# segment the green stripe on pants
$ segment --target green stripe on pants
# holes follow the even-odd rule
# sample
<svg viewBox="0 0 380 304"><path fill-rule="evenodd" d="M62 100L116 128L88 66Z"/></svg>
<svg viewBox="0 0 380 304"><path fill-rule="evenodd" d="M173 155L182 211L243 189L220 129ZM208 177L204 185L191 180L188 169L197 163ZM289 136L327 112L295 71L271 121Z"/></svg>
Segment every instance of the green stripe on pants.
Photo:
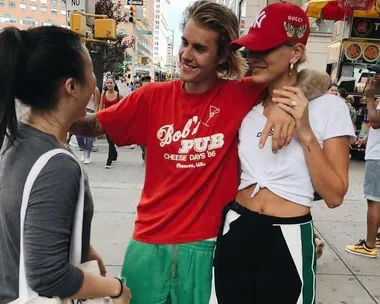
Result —
<svg viewBox="0 0 380 304"><path fill-rule="evenodd" d="M210 298L211 288L211 277L213 257L215 242L207 241L175 245L159 245L149 244L131 240L128 246L124 261L121 275L125 279L128 286L131 290L132 296L131 304L208 304Z"/></svg>
<svg viewBox="0 0 380 304"><path fill-rule="evenodd" d="M303 261L302 265L303 287L303 292L302 290L303 298L303 304L315 304L315 295L316 289L315 285L316 277L316 262L315 253L314 232L312 223L311 223L301 225L302 252Z"/></svg>

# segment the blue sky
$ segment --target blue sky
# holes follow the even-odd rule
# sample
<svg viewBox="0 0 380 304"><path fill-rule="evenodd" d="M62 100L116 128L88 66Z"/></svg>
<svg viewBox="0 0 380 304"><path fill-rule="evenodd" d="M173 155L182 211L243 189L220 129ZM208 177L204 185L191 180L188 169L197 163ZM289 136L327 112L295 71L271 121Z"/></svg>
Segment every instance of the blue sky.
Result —
<svg viewBox="0 0 380 304"><path fill-rule="evenodd" d="M180 45L182 32L181 31L180 26L182 22L183 17L183 13L188 5L194 1L192 0L171 0L171 4L169 10L169 15L168 24L170 29L175 31L174 53L175 54L177 54Z"/></svg>

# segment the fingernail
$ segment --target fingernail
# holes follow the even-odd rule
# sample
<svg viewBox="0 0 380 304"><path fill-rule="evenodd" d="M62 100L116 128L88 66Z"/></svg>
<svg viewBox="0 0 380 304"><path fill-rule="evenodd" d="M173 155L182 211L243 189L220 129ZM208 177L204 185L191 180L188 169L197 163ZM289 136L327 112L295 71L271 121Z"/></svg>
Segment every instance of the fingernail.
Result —
<svg viewBox="0 0 380 304"><path fill-rule="evenodd" d="M262 149L263 148L263 144L259 144L259 148Z"/></svg>

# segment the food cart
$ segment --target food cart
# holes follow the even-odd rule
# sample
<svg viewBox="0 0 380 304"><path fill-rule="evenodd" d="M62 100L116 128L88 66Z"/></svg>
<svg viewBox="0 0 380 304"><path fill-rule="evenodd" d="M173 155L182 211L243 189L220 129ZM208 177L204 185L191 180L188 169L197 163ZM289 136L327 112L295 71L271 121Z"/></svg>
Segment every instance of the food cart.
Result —
<svg viewBox="0 0 380 304"><path fill-rule="evenodd" d="M332 79L338 86L346 89L349 95L354 97L354 106L357 111L357 119L355 123L356 131L358 138L362 138L368 133L369 127L367 121L367 114L366 103L363 97L363 93L366 82L374 73L369 68L380 61L380 0L310 0L304 7L309 17L335 21L333 32L331 45L329 47L329 51L326 70L330 74ZM352 154L359 153L363 154L365 148L358 148L357 145L351 145ZM376 97L380 96L380 89Z"/></svg>
<svg viewBox="0 0 380 304"><path fill-rule="evenodd" d="M374 76L375 72L369 71L371 66L377 64L380 60L380 18L372 18L354 17L352 16L343 21L339 21L335 22L333 33L332 42L329 48L329 52L327 64L327 72L331 75L333 82L347 90L348 94L353 96L355 101L353 105L357 112L357 119L355 123L356 133L359 139L364 137L368 134L369 128L367 117L366 103L363 94L364 88L369 77ZM352 144L351 149L353 154L363 154L365 148ZM380 87L379 89L376 97L380 97Z"/></svg>

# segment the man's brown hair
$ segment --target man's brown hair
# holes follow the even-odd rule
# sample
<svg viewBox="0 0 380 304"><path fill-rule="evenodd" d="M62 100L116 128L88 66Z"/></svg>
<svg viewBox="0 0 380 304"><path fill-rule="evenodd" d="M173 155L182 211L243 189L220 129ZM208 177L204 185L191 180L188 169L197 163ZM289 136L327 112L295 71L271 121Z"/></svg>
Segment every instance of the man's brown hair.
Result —
<svg viewBox="0 0 380 304"><path fill-rule="evenodd" d="M217 72L221 77L230 78L239 78L243 77L247 69L247 65L245 60L239 51L232 51L227 47L231 42L239 37L239 22L233 11L225 6L206 0L201 0L195 2L187 8L184 14L184 21L182 27L183 30L187 22L191 19L193 20L201 26L214 31L218 33L219 35L217 43L218 45L218 56L226 59L225 62L219 65Z"/></svg>

